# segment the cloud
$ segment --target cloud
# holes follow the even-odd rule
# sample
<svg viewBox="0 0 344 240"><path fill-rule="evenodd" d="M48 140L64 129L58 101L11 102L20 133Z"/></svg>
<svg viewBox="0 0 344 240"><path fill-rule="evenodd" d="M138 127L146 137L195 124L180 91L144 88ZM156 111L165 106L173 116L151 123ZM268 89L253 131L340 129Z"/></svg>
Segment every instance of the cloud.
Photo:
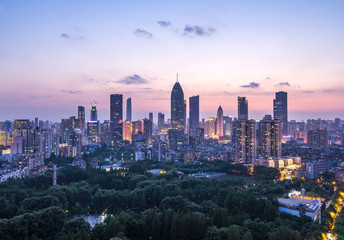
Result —
<svg viewBox="0 0 344 240"><path fill-rule="evenodd" d="M305 91L302 91L302 93L309 94L314 93L314 91L307 90L303 90Z"/></svg>
<svg viewBox="0 0 344 240"><path fill-rule="evenodd" d="M96 82L96 79L90 78L87 78L80 80L85 83L91 83Z"/></svg>
<svg viewBox="0 0 344 240"><path fill-rule="evenodd" d="M240 87L245 88L258 88L260 85L260 83L252 82L251 83L247 85L243 85Z"/></svg>
<svg viewBox="0 0 344 240"><path fill-rule="evenodd" d="M209 36L213 34L216 30L217 29L212 28L208 28L202 27L198 25L192 25L194 26L189 25L185 25L183 32L184 32L184 35L189 35L202 36Z"/></svg>
<svg viewBox="0 0 344 240"><path fill-rule="evenodd" d="M285 86L290 87L291 85L287 82L281 82L276 85L278 86Z"/></svg>
<svg viewBox="0 0 344 240"><path fill-rule="evenodd" d="M61 92L69 94L76 94L80 92L79 90L75 91L71 90L61 90Z"/></svg>
<svg viewBox="0 0 344 240"><path fill-rule="evenodd" d="M152 38L153 37L152 33L149 32L145 30L140 29L136 29L135 31L135 35L138 37L148 38Z"/></svg>
<svg viewBox="0 0 344 240"><path fill-rule="evenodd" d="M0 10L1 12L3 8L0 4Z"/></svg>
<svg viewBox="0 0 344 240"><path fill-rule="evenodd" d="M65 39L76 40L83 40L84 38L83 33L82 35L82 30L78 27L74 27L71 31L62 33L61 32L60 37L61 37Z"/></svg>
<svg viewBox="0 0 344 240"><path fill-rule="evenodd" d="M135 85L148 83L148 81L140 76L136 74L135 74L131 76L128 76L116 82L119 83L129 85Z"/></svg>
<svg viewBox="0 0 344 240"><path fill-rule="evenodd" d="M162 27L168 27L172 25L170 21L158 21L157 23Z"/></svg>
<svg viewBox="0 0 344 240"><path fill-rule="evenodd" d="M64 38L69 39L70 37L68 34L64 33L63 32L60 36Z"/></svg>

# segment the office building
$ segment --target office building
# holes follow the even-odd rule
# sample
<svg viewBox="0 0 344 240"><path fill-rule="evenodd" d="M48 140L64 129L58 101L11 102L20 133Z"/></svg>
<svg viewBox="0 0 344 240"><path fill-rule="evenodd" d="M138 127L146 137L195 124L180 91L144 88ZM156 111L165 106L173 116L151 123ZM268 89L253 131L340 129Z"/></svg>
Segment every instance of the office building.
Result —
<svg viewBox="0 0 344 240"><path fill-rule="evenodd" d="M161 130L164 128L164 122L165 122L164 118L164 114L159 112L158 115L158 129Z"/></svg>
<svg viewBox="0 0 344 240"><path fill-rule="evenodd" d="M273 102L273 109L274 119L277 120L277 119L281 120L282 130L282 135L284 136L288 135L288 117L287 98L287 92L280 91L275 94L275 98Z"/></svg>
<svg viewBox="0 0 344 240"><path fill-rule="evenodd" d="M210 138L214 138L215 134L215 118L213 117L209 117L208 124L208 137Z"/></svg>
<svg viewBox="0 0 344 240"><path fill-rule="evenodd" d="M90 115L90 121L98 121L97 116L97 111L95 103L91 108Z"/></svg>
<svg viewBox="0 0 344 240"><path fill-rule="evenodd" d="M217 111L217 115L216 130L216 135L218 136L219 140L219 141L223 141L223 135L224 137L223 130L224 123L223 116L223 111L221 106L220 105Z"/></svg>
<svg viewBox="0 0 344 240"><path fill-rule="evenodd" d="M80 129L84 129L85 127L85 107L81 106L78 106L78 126Z"/></svg>
<svg viewBox="0 0 344 240"><path fill-rule="evenodd" d="M248 100L247 102L246 97L239 97L238 95L238 119L239 121L244 120L248 120Z"/></svg>
<svg viewBox="0 0 344 240"><path fill-rule="evenodd" d="M224 121L224 128L223 132L225 133L222 133L226 136L229 136L229 138L232 134L233 122L232 117L228 116L225 116L223 117Z"/></svg>
<svg viewBox="0 0 344 240"><path fill-rule="evenodd" d="M87 124L87 134L89 138L90 142L90 143L94 144L98 142L99 142L99 121L89 121Z"/></svg>
<svg viewBox="0 0 344 240"><path fill-rule="evenodd" d="M307 134L308 144L308 145L314 149L321 150L325 152L328 152L329 150L329 134L327 129L321 129L319 128L315 130L309 130Z"/></svg>
<svg viewBox="0 0 344 240"><path fill-rule="evenodd" d="M110 96L110 121L112 125L113 133L113 138L114 142L121 141L123 138L123 95L121 94L113 94L111 95Z"/></svg>
<svg viewBox="0 0 344 240"><path fill-rule="evenodd" d="M184 132L185 117L185 113L184 108L185 108L184 103L184 94L181 86L179 82L177 81L173 87L172 91L171 92L171 126L172 128L176 128Z"/></svg>
<svg viewBox="0 0 344 240"><path fill-rule="evenodd" d="M130 142L131 144L132 142L132 123L128 120L127 119L124 123L124 133L123 140L126 140Z"/></svg>
<svg viewBox="0 0 344 240"><path fill-rule="evenodd" d="M149 121L151 121L153 125L153 114L151 111L149 114Z"/></svg>
<svg viewBox="0 0 344 240"><path fill-rule="evenodd" d="M26 129L31 128L31 125L30 120L26 119L17 119L13 121L13 128L16 129Z"/></svg>
<svg viewBox="0 0 344 240"><path fill-rule="evenodd" d="M192 135L193 135L195 130L199 128L199 96L197 95L198 96L193 96L189 98L189 134Z"/></svg>
<svg viewBox="0 0 344 240"><path fill-rule="evenodd" d="M145 120L144 118L142 122L143 124L143 133L145 137L146 142L149 146L150 145L152 144L152 123L149 119L145 118Z"/></svg>
<svg viewBox="0 0 344 240"><path fill-rule="evenodd" d="M128 121L132 122L132 103L131 98L129 98L127 99L126 112L126 120L128 120Z"/></svg>

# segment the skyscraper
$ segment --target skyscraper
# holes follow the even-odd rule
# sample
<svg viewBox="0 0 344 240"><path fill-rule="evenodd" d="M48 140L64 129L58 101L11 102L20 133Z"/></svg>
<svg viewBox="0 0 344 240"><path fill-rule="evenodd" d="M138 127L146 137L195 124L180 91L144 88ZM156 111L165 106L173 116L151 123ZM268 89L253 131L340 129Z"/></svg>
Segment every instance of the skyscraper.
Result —
<svg viewBox="0 0 344 240"><path fill-rule="evenodd" d="M121 94L113 94L111 95L110 96L110 121L112 125L113 133L113 137L114 141L121 141L123 138L123 95Z"/></svg>
<svg viewBox="0 0 344 240"><path fill-rule="evenodd" d="M80 129L84 129L85 127L85 107L81 106L78 106L78 126Z"/></svg>
<svg viewBox="0 0 344 240"><path fill-rule="evenodd" d="M215 134L215 118L213 117L209 117L208 124L208 134L209 138L213 138Z"/></svg>
<svg viewBox="0 0 344 240"><path fill-rule="evenodd" d="M191 136L195 130L195 129L199 128L199 96L197 95L198 96L193 96L189 98L189 132Z"/></svg>
<svg viewBox="0 0 344 240"><path fill-rule="evenodd" d="M149 114L149 119L152 123L153 125L153 113L151 111Z"/></svg>
<svg viewBox="0 0 344 240"><path fill-rule="evenodd" d="M220 105L217 111L217 129L216 134L219 138L219 141L223 141L223 111L221 106Z"/></svg>
<svg viewBox="0 0 344 240"><path fill-rule="evenodd" d="M164 120L165 122L164 118L164 114L159 112L158 115L158 129L160 130L164 128Z"/></svg>
<svg viewBox="0 0 344 240"><path fill-rule="evenodd" d="M253 164L255 161L257 153L256 144L256 124L255 120L244 120L240 121L238 120L233 122L233 133L232 137L233 143L233 160L237 163Z"/></svg>
<svg viewBox="0 0 344 240"><path fill-rule="evenodd" d="M185 116L184 107L184 94L181 86L177 79L177 81L174 86L171 93L171 124L172 128L176 128L180 130L184 131L184 121L185 123L184 114Z"/></svg>
<svg viewBox="0 0 344 240"><path fill-rule="evenodd" d="M187 123L187 119L186 115L187 117L187 113L186 106L187 108L186 100L184 100L183 110L184 112L184 134L187 134L188 132L187 126L188 128Z"/></svg>
<svg viewBox="0 0 344 240"><path fill-rule="evenodd" d="M131 123L132 121L132 105L131 98L129 98L127 99L126 114L126 120L130 121Z"/></svg>
<svg viewBox="0 0 344 240"><path fill-rule="evenodd" d="M124 134L123 139L131 142L129 143L132 143L132 123L128 120L127 119L124 123Z"/></svg>
<svg viewBox="0 0 344 240"><path fill-rule="evenodd" d="M258 154L262 157L267 159L271 157L280 158L282 154L281 137L281 124L280 120L272 120L272 119L271 115L267 115L259 122L258 131Z"/></svg>
<svg viewBox="0 0 344 240"><path fill-rule="evenodd" d="M288 135L288 117L287 98L287 92L279 91L281 92L276 92L274 101L273 102L273 107L274 119L278 119L281 120L282 128L282 135Z"/></svg>
<svg viewBox="0 0 344 240"><path fill-rule="evenodd" d="M94 104L91 109L90 116L90 121L97 121L97 112L96 105Z"/></svg>
<svg viewBox="0 0 344 240"><path fill-rule="evenodd" d="M247 102L246 97L239 97L238 95L238 118L239 122L241 120L248 120L248 100Z"/></svg>
<svg viewBox="0 0 344 240"><path fill-rule="evenodd" d="M142 122L143 124L143 133L145 137L146 143L150 145L151 143L152 145L152 123L149 119L145 118L145 120L144 118Z"/></svg>
<svg viewBox="0 0 344 240"><path fill-rule="evenodd" d="M224 131L223 131L225 136L231 136L232 134L233 121L231 116L224 116Z"/></svg>
<svg viewBox="0 0 344 240"><path fill-rule="evenodd" d="M308 141L308 145L314 149L323 150L321 151L328 152L329 150L329 134L327 129L326 128L324 129L317 128L316 130L309 130L307 134Z"/></svg>

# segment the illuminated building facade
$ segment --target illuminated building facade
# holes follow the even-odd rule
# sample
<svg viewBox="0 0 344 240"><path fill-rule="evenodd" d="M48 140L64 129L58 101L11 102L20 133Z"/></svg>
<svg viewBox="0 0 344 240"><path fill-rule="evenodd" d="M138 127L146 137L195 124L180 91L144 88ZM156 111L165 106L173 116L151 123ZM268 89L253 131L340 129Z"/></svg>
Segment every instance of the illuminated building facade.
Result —
<svg viewBox="0 0 344 240"><path fill-rule="evenodd" d="M158 129L161 130L164 128L164 124L165 120L164 118L164 114L159 112L158 115Z"/></svg>
<svg viewBox="0 0 344 240"><path fill-rule="evenodd" d="M126 120L130 121L131 123L132 119L132 103L131 98L129 98L127 99L126 112Z"/></svg>
<svg viewBox="0 0 344 240"><path fill-rule="evenodd" d="M193 96L189 98L189 133L190 135L194 135L194 131L199 128L199 96L197 95L198 96Z"/></svg>
<svg viewBox="0 0 344 240"><path fill-rule="evenodd" d="M85 107L81 106L78 106L78 126L80 129L84 129L85 127Z"/></svg>
<svg viewBox="0 0 344 240"><path fill-rule="evenodd" d="M321 150L325 152L328 152L329 150L329 134L327 129L321 129L319 128L315 130L309 130L307 135L308 143L309 146L315 149Z"/></svg>
<svg viewBox="0 0 344 240"><path fill-rule="evenodd" d="M276 158L280 158L282 154L281 135L281 124L280 120L272 120L272 119L271 115L267 115L259 122L258 129L258 152L259 156L265 158L270 158L272 157Z"/></svg>
<svg viewBox="0 0 344 240"><path fill-rule="evenodd" d="M254 163L257 155L256 132L256 124L255 120L244 120L240 121L238 120L233 122L233 133L232 137L233 145L233 159L236 163L240 163L249 164Z"/></svg>
<svg viewBox="0 0 344 240"><path fill-rule="evenodd" d="M124 140L130 141L131 144L132 142L132 124L131 122L127 120L127 121L124 122Z"/></svg>
<svg viewBox="0 0 344 240"><path fill-rule="evenodd" d="M89 121L87 124L87 134L92 144L99 142L99 121Z"/></svg>
<svg viewBox="0 0 344 240"><path fill-rule="evenodd" d="M282 135L286 136L287 134L288 136L288 116L287 97L287 92L279 91L281 92L276 92L275 97L275 98L273 101L273 109L274 119L277 120L277 119L281 120L281 122L282 128L281 126Z"/></svg>
<svg viewBox="0 0 344 240"><path fill-rule="evenodd" d="M174 128L184 131L185 125L184 127L185 120L184 101L184 94L181 86L179 82L177 81L173 87L171 94L171 127Z"/></svg>
<svg viewBox="0 0 344 240"><path fill-rule="evenodd" d="M97 121L98 120L97 117L97 112L96 105L93 105L91 108L90 117L90 121Z"/></svg>
<svg viewBox="0 0 344 240"><path fill-rule="evenodd" d="M113 94L111 95L110 96L110 121L112 125L113 133L113 140L116 141L121 141L123 138L123 95L121 94Z"/></svg>
<svg viewBox="0 0 344 240"><path fill-rule="evenodd" d="M208 134L209 138L214 138L215 136L215 118L213 117L209 117L208 124Z"/></svg>
<svg viewBox="0 0 344 240"><path fill-rule="evenodd" d="M223 130L224 123L223 118L223 111L221 106L220 105L217 111L217 116L216 133L217 137L218 135L219 141L223 141L223 135L224 137Z"/></svg>

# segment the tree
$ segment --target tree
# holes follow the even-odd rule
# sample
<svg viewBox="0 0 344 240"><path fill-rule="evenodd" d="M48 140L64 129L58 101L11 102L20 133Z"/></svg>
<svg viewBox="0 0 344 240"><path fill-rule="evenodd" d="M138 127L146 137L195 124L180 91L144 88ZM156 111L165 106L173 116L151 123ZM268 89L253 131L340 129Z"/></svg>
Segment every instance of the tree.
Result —
<svg viewBox="0 0 344 240"><path fill-rule="evenodd" d="M298 231L289 229L289 228L285 226L281 226L275 231L269 234L269 240L301 240L303 239L301 235Z"/></svg>

